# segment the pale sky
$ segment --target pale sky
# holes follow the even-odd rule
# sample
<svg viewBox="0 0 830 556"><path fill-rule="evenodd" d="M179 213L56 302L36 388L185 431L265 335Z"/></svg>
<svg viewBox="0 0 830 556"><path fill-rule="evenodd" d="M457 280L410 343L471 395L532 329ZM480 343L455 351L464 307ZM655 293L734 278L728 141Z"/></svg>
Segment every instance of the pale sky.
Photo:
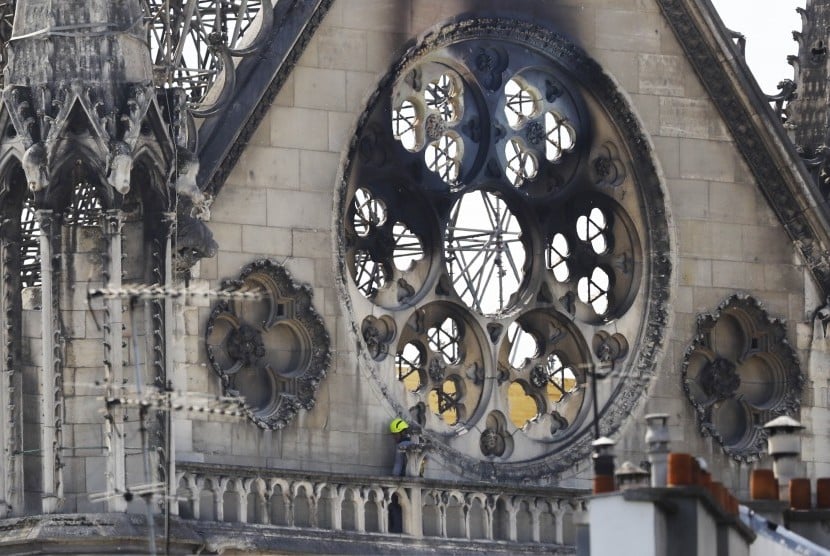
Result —
<svg viewBox="0 0 830 556"><path fill-rule="evenodd" d="M726 26L731 29L743 33L747 38L746 54L747 60L763 92L767 94L774 94L778 92L776 86L778 82L786 78L793 79L793 68L786 61L787 55L798 53L798 45L792 38L792 31L801 29L801 16L795 12L797 6L804 7L806 0L712 0Z"/></svg>

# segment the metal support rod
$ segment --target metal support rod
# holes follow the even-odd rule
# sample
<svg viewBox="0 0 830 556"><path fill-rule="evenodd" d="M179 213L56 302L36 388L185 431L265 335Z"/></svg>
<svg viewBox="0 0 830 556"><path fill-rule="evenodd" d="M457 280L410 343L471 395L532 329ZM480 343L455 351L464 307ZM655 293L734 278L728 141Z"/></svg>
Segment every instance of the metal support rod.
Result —
<svg viewBox="0 0 830 556"><path fill-rule="evenodd" d="M592 399L592 403L594 427L594 432L595 440L601 438L599 420L598 394L597 375L596 370L592 369L590 372L591 376Z"/></svg>

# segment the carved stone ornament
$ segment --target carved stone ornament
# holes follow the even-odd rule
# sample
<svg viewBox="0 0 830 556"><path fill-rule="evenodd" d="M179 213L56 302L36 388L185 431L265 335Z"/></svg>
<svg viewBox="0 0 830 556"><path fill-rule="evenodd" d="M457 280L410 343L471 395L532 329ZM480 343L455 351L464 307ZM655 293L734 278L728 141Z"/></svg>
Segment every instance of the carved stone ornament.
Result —
<svg viewBox="0 0 830 556"><path fill-rule="evenodd" d="M682 371L683 388L696 411L701 433L714 438L723 446L724 451L739 461L755 461L765 447L766 433L761 425L778 416L797 413L800 403L800 395L804 379L795 352L787 341L784 325L780 320L770 318L760 304L752 297L735 295L723 302L716 312L699 316L696 337L686 353Z"/></svg>
<svg viewBox="0 0 830 556"><path fill-rule="evenodd" d="M571 471L590 454L594 416L590 372L605 380L596 404L602 434L612 435L630 415L655 371L664 337L671 270L663 188L655 170L649 144L624 98L598 64L567 39L534 23L498 18L471 18L429 32L394 65L368 101L344 160L337 194L339 283L358 347L360 369L370 377L398 415L407 415L421 426L435 456L451 471L479 479L544 482ZM630 350L625 338L637 338Z"/></svg>
<svg viewBox="0 0 830 556"><path fill-rule="evenodd" d="M271 260L258 260L244 267L239 280L224 284L254 294L248 299L218 302L209 317L206 335L206 345L209 362L221 379L225 395L244 397L249 417L261 428L271 430L283 429L301 409L310 410L314 405L317 388L329 369L331 360L330 340L322 319L311 305L312 291L308 285L297 285L283 266Z"/></svg>
<svg viewBox="0 0 830 556"><path fill-rule="evenodd" d="M194 205L190 198L179 194L176 213L177 217L175 252L175 272L180 277L185 277L189 274L190 270L201 258L213 258L218 251L218 245L206 223L200 216L201 208Z"/></svg>

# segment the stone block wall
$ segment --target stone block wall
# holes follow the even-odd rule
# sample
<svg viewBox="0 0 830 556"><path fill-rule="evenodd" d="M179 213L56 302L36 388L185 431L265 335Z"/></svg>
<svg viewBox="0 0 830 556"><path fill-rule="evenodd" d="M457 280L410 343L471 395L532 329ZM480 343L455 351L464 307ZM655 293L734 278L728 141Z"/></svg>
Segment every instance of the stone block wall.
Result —
<svg viewBox="0 0 830 556"><path fill-rule="evenodd" d="M646 0L564 0L555 4L520 0L506 13L501 2L354 0L335 2L214 203L210 225L221 248L217 258L201 261L199 278L214 287L223 279L237 278L242 267L257 258L272 258L284 264L296 280L313 286L313 306L324 319L332 340L333 362L328 376L321 385L314 410L304 411L281 432L261 432L248 422L216 421L195 416L178 424L180 459L347 472L384 472L392 460L386 425L393 412L359 368L348 316L342 310L335 285L332 238L337 217L332 211L341 160L364 103L407 42L432 27L472 10L489 15L499 13L535 20L561 32L595 58L618 85L647 133L666 194L673 248L670 328L657 375L617 443L621 459L644 460L642 415L653 411L670 413L673 448L705 456L724 482L739 490L746 487L747 466L739 467L711 440L700 436L694 411L682 391L681 370L684 354L694 336L697 314L712 312L736 291L750 294L763 304L771 316L786 320L789 341L796 346L798 325L809 327L816 301L802 263L734 145L724 121L711 102L656 3ZM188 353L176 372L192 391L215 395L219 381L206 364L203 336L210 306L185 307L182 333L187 336ZM827 376L810 377L804 401L817 407L804 412L815 417L827 410ZM819 431L805 456L816 470L826 466L825 434ZM801 369L807 372L811 341L797 343ZM570 483L585 485L587 461Z"/></svg>

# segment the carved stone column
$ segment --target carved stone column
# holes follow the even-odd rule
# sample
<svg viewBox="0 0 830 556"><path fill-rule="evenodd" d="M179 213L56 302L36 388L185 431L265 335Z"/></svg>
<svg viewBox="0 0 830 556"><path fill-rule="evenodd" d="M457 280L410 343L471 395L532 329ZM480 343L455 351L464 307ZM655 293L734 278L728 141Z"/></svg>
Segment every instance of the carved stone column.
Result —
<svg viewBox="0 0 830 556"><path fill-rule="evenodd" d="M57 432L61 425L62 420L59 414L63 394L60 380L63 364L61 352L62 333L60 328L58 287L59 283L59 274L54 263L58 258L54 250L60 227L51 210L36 210L36 216L41 231L40 240L42 290L42 366L39 375L40 411L40 448L42 475L41 482L42 513L53 513L57 511L61 495L61 470L56 460L58 456Z"/></svg>
<svg viewBox="0 0 830 556"><path fill-rule="evenodd" d="M105 316L104 321L105 379L108 398L119 398L123 392L124 376L123 330L124 326L122 300L119 296L112 296L105 300ZM115 404L108 404L107 415L104 426L104 434L107 457L106 471L109 490L116 493L126 491L126 477L124 453L124 419L123 408ZM107 248L107 256L104 267L104 287L112 291L119 291L122 286L122 237L123 216L120 210L111 210L106 212L104 220L104 232ZM126 502L123 496L112 496L107 501L109 511L125 511ZM138 333L133 329L132 334Z"/></svg>
<svg viewBox="0 0 830 556"><path fill-rule="evenodd" d="M23 509L23 468L19 454L22 448L22 417L20 413L22 406L22 374L20 368L20 349L22 321L22 311L19 293L21 283L18 271L19 265L19 231L11 232L6 225L0 228L0 256L2 256L2 312L6 323L0 344L0 360L3 364L0 374L0 462L0 518L10 517L13 513L19 515Z"/></svg>

